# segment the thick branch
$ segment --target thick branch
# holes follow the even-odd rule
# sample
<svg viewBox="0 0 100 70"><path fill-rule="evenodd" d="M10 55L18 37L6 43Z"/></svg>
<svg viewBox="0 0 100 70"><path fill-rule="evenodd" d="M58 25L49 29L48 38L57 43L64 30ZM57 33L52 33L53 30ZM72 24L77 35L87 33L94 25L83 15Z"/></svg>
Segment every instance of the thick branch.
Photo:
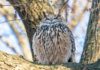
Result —
<svg viewBox="0 0 100 70"><path fill-rule="evenodd" d="M93 64L85 65L85 66L81 64L74 63L70 63L58 65L44 65L32 63L27 61L21 57L16 55L17 56L13 55L10 55L6 53L0 51L0 70L7 70L5 69L10 70L81 70L85 69L92 70L98 69L99 70L100 68L100 60L97 62Z"/></svg>
<svg viewBox="0 0 100 70"><path fill-rule="evenodd" d="M99 20L100 9L100 5L99 7L100 1L100 0L93 0L92 5L92 7L93 11L91 11L90 18L87 31L86 39L84 47L84 49L82 57L81 62L85 64L92 63L96 62L99 58L100 60L100 32L99 34L100 30L98 30L98 23L100 25L98 21L99 21L98 18Z"/></svg>
<svg viewBox="0 0 100 70"><path fill-rule="evenodd" d="M34 34L36 28L36 24L37 26L43 17L43 13L44 11L47 12L53 12L52 8L50 6L46 1L47 0L8 0L12 5L18 13L20 17L21 17L26 29L30 42L31 44L32 38L33 33Z"/></svg>

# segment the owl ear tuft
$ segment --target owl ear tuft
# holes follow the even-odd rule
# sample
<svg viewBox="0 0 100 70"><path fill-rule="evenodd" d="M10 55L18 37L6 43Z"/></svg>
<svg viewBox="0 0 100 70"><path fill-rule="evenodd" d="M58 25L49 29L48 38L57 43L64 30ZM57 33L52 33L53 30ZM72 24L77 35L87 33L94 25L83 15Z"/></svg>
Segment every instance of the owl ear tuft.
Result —
<svg viewBox="0 0 100 70"><path fill-rule="evenodd" d="M47 16L49 15L45 12L43 12L44 17L47 19L49 19Z"/></svg>
<svg viewBox="0 0 100 70"><path fill-rule="evenodd" d="M47 17L47 16L45 12L43 12L43 15L46 19Z"/></svg>
<svg viewBox="0 0 100 70"><path fill-rule="evenodd" d="M61 17L61 14L66 7L68 3L69 0L67 0L59 10L57 17L57 19L60 15Z"/></svg>

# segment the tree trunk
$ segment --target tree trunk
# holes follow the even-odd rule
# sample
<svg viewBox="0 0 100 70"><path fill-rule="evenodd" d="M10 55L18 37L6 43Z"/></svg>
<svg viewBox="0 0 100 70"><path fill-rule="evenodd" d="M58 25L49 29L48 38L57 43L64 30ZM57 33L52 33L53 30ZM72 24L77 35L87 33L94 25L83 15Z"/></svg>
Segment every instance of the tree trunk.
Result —
<svg viewBox="0 0 100 70"><path fill-rule="evenodd" d="M8 0L12 5L18 13L20 17L21 17L26 29L30 42L31 44L32 39L32 35L33 35L36 28L36 25L38 25L40 21L43 17L43 15L44 17L43 12L53 12L52 9L48 3L44 0Z"/></svg>
<svg viewBox="0 0 100 70"><path fill-rule="evenodd" d="M100 60L100 26L99 28L100 24L99 22L100 18L99 19L100 15L100 0L93 0L91 14L90 13L90 18L87 31L86 40L84 45L84 49L83 54L81 59L81 63L87 64L96 62L99 58Z"/></svg>

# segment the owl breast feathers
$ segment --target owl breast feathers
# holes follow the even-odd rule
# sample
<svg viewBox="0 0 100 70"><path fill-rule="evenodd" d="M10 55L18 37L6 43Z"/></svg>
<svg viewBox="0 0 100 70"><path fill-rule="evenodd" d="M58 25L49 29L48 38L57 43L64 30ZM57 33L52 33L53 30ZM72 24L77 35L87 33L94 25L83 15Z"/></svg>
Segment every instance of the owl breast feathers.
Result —
<svg viewBox="0 0 100 70"><path fill-rule="evenodd" d="M34 54L36 55L36 59L38 60L38 63L45 64L56 64L67 63L70 59L73 63L75 60L75 45L73 36L70 30L66 25L62 19L58 17L52 16L47 16L49 17L45 18L41 21L39 26L38 26L36 31L33 37L33 46L32 44Z"/></svg>

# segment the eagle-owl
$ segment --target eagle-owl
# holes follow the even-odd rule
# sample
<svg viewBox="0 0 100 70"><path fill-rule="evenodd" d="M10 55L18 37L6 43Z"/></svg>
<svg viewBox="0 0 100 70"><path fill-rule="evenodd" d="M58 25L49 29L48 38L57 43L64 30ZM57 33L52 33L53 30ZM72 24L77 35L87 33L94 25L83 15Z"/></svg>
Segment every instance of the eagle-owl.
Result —
<svg viewBox="0 0 100 70"><path fill-rule="evenodd" d="M45 64L56 64L67 63L70 59L73 63L75 60L75 45L73 36L69 28L68 28L63 20L63 18L62 20L60 16L51 15L51 14L47 16L40 22L40 25L38 25L35 33L33 36L33 46L32 44L34 55L35 55L38 62L38 63Z"/></svg>

